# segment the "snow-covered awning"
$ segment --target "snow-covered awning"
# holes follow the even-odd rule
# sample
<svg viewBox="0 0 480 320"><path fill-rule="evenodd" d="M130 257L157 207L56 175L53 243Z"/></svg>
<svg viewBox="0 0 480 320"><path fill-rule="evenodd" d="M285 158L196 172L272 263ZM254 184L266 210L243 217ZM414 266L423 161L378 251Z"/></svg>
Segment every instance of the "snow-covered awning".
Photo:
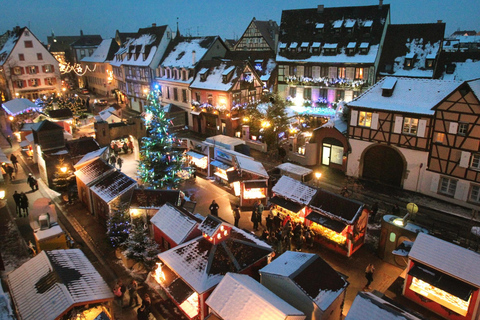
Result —
<svg viewBox="0 0 480 320"><path fill-rule="evenodd" d="M188 155L193 157L197 159L202 159L206 157L205 155L197 153L193 151L188 151L187 154Z"/></svg>
<svg viewBox="0 0 480 320"><path fill-rule="evenodd" d="M22 98L18 98L9 101L2 104L2 106L6 112L10 115L14 116L30 111L40 111L42 108L39 107L29 100L27 99Z"/></svg>

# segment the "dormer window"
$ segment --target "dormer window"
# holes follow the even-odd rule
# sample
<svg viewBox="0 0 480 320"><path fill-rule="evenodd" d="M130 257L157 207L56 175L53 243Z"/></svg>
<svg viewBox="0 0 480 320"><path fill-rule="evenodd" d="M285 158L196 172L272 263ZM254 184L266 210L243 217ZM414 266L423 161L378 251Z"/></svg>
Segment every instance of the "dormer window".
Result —
<svg viewBox="0 0 480 320"><path fill-rule="evenodd" d="M368 42L362 42L359 47L359 53L363 55L364 55L368 54L370 45L369 44Z"/></svg>
<svg viewBox="0 0 480 320"><path fill-rule="evenodd" d="M235 68L234 66L230 66L222 72L222 80L224 83L228 82L231 77L231 75ZM247 74L246 75L247 77Z"/></svg>
<svg viewBox="0 0 480 320"><path fill-rule="evenodd" d="M298 43L296 42L292 42L294 43L291 43L289 47L291 52L295 52L297 51Z"/></svg>
<svg viewBox="0 0 480 320"><path fill-rule="evenodd" d="M382 96L387 97L391 97L397 81L397 78L393 77L387 77L383 83L382 88L381 86L382 92Z"/></svg>
<svg viewBox="0 0 480 320"><path fill-rule="evenodd" d="M181 79L182 77L182 81L186 81L187 79L187 72L186 70L182 70L181 72L182 76Z"/></svg>
<svg viewBox="0 0 480 320"><path fill-rule="evenodd" d="M303 42L301 45L301 52L308 52L309 44L309 42Z"/></svg>
<svg viewBox="0 0 480 320"><path fill-rule="evenodd" d="M323 32L324 28L325 24L324 26L324 23L316 23L316 28L317 32Z"/></svg>
<svg viewBox="0 0 480 320"><path fill-rule="evenodd" d="M363 29L365 33L370 33L372 28L373 22L372 20L367 20L365 21L364 21L363 25Z"/></svg>
<svg viewBox="0 0 480 320"><path fill-rule="evenodd" d="M337 53L337 48L338 44L336 43L327 43L323 46L324 54L325 55L336 55Z"/></svg>
<svg viewBox="0 0 480 320"><path fill-rule="evenodd" d="M320 53L320 43L318 42L314 42L311 47L312 49L312 53L316 53L316 54Z"/></svg>
<svg viewBox="0 0 480 320"><path fill-rule="evenodd" d="M279 45L279 49L281 53L286 51L287 44L285 43L280 43Z"/></svg>
<svg viewBox="0 0 480 320"><path fill-rule="evenodd" d="M204 68L199 71L200 79L200 81L204 82L205 80L206 82L207 76L208 68Z"/></svg>
<svg viewBox="0 0 480 320"><path fill-rule="evenodd" d="M356 42L349 42L346 48L346 54L349 56L351 56L355 54Z"/></svg>
<svg viewBox="0 0 480 320"><path fill-rule="evenodd" d="M347 19L349 20L346 20L345 25L346 31L349 33L353 33L353 29L356 23L356 20L351 19Z"/></svg>
<svg viewBox="0 0 480 320"><path fill-rule="evenodd" d="M334 30L335 33L340 33L341 29L342 26L344 21L342 20L336 20L333 24L332 26Z"/></svg>
<svg viewBox="0 0 480 320"><path fill-rule="evenodd" d="M413 68L414 62L414 61L416 54L414 53L408 53L405 57L404 67L407 68Z"/></svg>
<svg viewBox="0 0 480 320"><path fill-rule="evenodd" d="M427 69L432 69L434 68L434 64L436 56L436 54L431 53L426 56L425 67Z"/></svg>

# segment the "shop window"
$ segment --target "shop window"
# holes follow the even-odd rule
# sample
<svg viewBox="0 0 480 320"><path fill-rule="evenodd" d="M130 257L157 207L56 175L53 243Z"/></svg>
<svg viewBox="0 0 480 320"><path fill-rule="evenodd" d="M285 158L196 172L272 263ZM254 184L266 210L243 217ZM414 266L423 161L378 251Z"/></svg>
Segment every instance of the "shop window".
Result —
<svg viewBox="0 0 480 320"><path fill-rule="evenodd" d="M439 189L438 193L453 197L455 194L456 189L457 185L457 180L451 178L443 177L440 179Z"/></svg>
<svg viewBox="0 0 480 320"><path fill-rule="evenodd" d="M396 234L393 232L391 232L389 238L390 242L394 243L396 239Z"/></svg>
<svg viewBox="0 0 480 320"><path fill-rule="evenodd" d="M435 133L434 139L434 143L443 144L445 140L445 134L443 133Z"/></svg>
<svg viewBox="0 0 480 320"><path fill-rule="evenodd" d="M466 136L465 135L467 134L469 125L468 123L459 123L458 126L458 132L457 130L458 135Z"/></svg>
<svg viewBox="0 0 480 320"><path fill-rule="evenodd" d="M345 67L342 67L338 68L338 78L346 78L346 69Z"/></svg>
<svg viewBox="0 0 480 320"><path fill-rule="evenodd" d="M480 185L472 185L470 192L469 199L471 202L480 203Z"/></svg>
<svg viewBox="0 0 480 320"><path fill-rule="evenodd" d="M472 157L471 165L470 167L477 170L480 170L480 154L473 154Z"/></svg>
<svg viewBox="0 0 480 320"><path fill-rule="evenodd" d="M29 40L28 41L24 41L25 48L32 48L33 46L33 42Z"/></svg>
<svg viewBox="0 0 480 320"><path fill-rule="evenodd" d="M25 61L25 59L24 54L20 54L18 55L19 57L19 61Z"/></svg>
<svg viewBox="0 0 480 320"><path fill-rule="evenodd" d="M358 125L361 126L367 127L371 127L372 117L372 113L370 112L360 111L359 114L359 120Z"/></svg>
<svg viewBox="0 0 480 320"><path fill-rule="evenodd" d="M311 100L311 96L312 90L311 88L304 88L304 99L307 100Z"/></svg>
<svg viewBox="0 0 480 320"><path fill-rule="evenodd" d="M418 126L418 119L404 117L403 133L406 134L415 135L417 134Z"/></svg>
<svg viewBox="0 0 480 320"><path fill-rule="evenodd" d="M362 80L364 77L364 68L355 68L355 79L358 80Z"/></svg>
<svg viewBox="0 0 480 320"><path fill-rule="evenodd" d="M298 146L298 150L297 153L301 155L305 155L305 146L300 146L299 148Z"/></svg>

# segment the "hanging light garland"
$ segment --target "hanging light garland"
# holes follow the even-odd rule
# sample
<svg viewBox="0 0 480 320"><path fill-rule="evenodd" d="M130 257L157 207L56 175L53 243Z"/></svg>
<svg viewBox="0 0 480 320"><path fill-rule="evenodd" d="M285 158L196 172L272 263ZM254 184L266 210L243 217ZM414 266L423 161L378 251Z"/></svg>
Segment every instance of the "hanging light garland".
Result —
<svg viewBox="0 0 480 320"><path fill-rule="evenodd" d="M93 72L97 69L95 64L92 70L87 64L84 69L81 64L76 63L72 65L71 64L67 62L68 63L59 63L59 67L61 74L69 73L73 71L76 75L81 76L82 76L88 72Z"/></svg>

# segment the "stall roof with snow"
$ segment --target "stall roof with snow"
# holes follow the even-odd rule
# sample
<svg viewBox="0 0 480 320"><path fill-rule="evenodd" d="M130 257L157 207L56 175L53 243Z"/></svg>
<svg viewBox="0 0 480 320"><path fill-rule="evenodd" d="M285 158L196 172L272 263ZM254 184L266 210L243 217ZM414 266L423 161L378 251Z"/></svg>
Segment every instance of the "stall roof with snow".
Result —
<svg viewBox="0 0 480 320"><path fill-rule="evenodd" d="M130 203L130 208L152 208L159 209L167 203L169 203L175 206L180 205L181 199L180 194L180 190L165 190L142 188L137 188L133 191Z"/></svg>
<svg viewBox="0 0 480 320"><path fill-rule="evenodd" d="M263 284L265 275L270 275L279 281L285 281L287 278L303 291L307 297L319 307L319 309L324 311L346 290L348 283L344 278L319 256L315 254L301 252L287 251L259 271L261 275L262 282Z"/></svg>
<svg viewBox="0 0 480 320"><path fill-rule="evenodd" d="M396 83L390 96L383 95L383 86L386 82L390 82L392 78L385 77L365 92L355 99L348 103L348 107L358 107L389 111L395 111L418 114L433 115L435 111L433 108L460 86L461 82L453 81L426 79L404 78L396 77Z"/></svg>
<svg viewBox="0 0 480 320"><path fill-rule="evenodd" d="M43 251L9 274L7 280L14 303L21 319L28 320L51 320L58 319L61 315L66 313L74 307L97 303L113 301L114 297L111 289L80 249L61 250Z"/></svg>
<svg viewBox="0 0 480 320"><path fill-rule="evenodd" d="M264 319L265 320L301 320L306 318L304 313L291 306L272 292L251 277L247 275L232 273L227 273L206 301L207 305L218 315L224 320Z"/></svg>
<svg viewBox="0 0 480 320"><path fill-rule="evenodd" d="M204 234L210 235L214 235L215 230L219 229L223 226L230 228L230 232L225 236L221 242L214 244L204 236L199 237L173 248L158 255L159 259L164 262L166 266L161 267L170 269L174 280L170 281L166 289L174 299L176 294L175 287L179 286L178 282L183 282L185 287L190 288L199 294L208 291L218 284L227 272L240 272L250 267L254 264L268 257L273 250L269 245L250 233L225 223L209 215L200 225L199 228ZM184 301L176 301L180 304ZM171 284L176 281L177 284Z"/></svg>
<svg viewBox="0 0 480 320"><path fill-rule="evenodd" d="M98 195L105 203L108 203L125 193L131 189L136 187L137 184L136 181L119 171L115 170L98 181L91 186L91 191Z"/></svg>
<svg viewBox="0 0 480 320"><path fill-rule="evenodd" d="M297 165L292 163L286 162L277 166L277 168L283 171L284 171L296 174L297 175L302 176L310 174L314 171L313 170L308 168Z"/></svg>
<svg viewBox="0 0 480 320"><path fill-rule="evenodd" d="M168 203L164 204L150 220L151 223L177 244L180 244L184 242L192 232L202 221L184 209L176 207Z"/></svg>
<svg viewBox="0 0 480 320"><path fill-rule="evenodd" d="M97 159L76 171L74 173L78 179L88 186L104 176L109 174L115 170L115 168L106 163L103 159L97 157Z"/></svg>
<svg viewBox="0 0 480 320"><path fill-rule="evenodd" d="M236 156L235 158L238 165L238 169L242 171L247 171L249 172L268 179L269 176L262 163L251 158L242 156Z"/></svg>
<svg viewBox="0 0 480 320"><path fill-rule="evenodd" d="M74 166L75 167L77 167L81 165L84 165L91 162L92 161L100 158L106 153L107 147L104 147L97 150L93 151L92 151L84 155Z"/></svg>
<svg viewBox="0 0 480 320"><path fill-rule="evenodd" d="M9 115L16 116L25 112L34 111L40 111L41 109L31 101L29 99L21 98L17 98L3 103L2 106L3 108Z"/></svg>
<svg viewBox="0 0 480 320"><path fill-rule="evenodd" d="M424 319L411 314L392 302L383 299L370 292L359 292L355 298L344 320L422 320Z"/></svg>
<svg viewBox="0 0 480 320"><path fill-rule="evenodd" d="M224 148L224 149L233 150L233 147L239 145L245 144L247 143L243 140L238 138L226 136L227 135L217 135L215 136L207 137L205 141L215 145L216 146Z"/></svg>
<svg viewBox="0 0 480 320"><path fill-rule="evenodd" d="M272 189L276 196L280 196L289 200L305 205L309 204L316 193L317 189L308 186L290 177L286 176L282 176Z"/></svg>
<svg viewBox="0 0 480 320"><path fill-rule="evenodd" d="M477 267L480 266L480 254L475 252L432 236L424 233L419 233L408 256L412 260L434 269L439 270L443 273L467 283L475 287L480 288L480 274Z"/></svg>

